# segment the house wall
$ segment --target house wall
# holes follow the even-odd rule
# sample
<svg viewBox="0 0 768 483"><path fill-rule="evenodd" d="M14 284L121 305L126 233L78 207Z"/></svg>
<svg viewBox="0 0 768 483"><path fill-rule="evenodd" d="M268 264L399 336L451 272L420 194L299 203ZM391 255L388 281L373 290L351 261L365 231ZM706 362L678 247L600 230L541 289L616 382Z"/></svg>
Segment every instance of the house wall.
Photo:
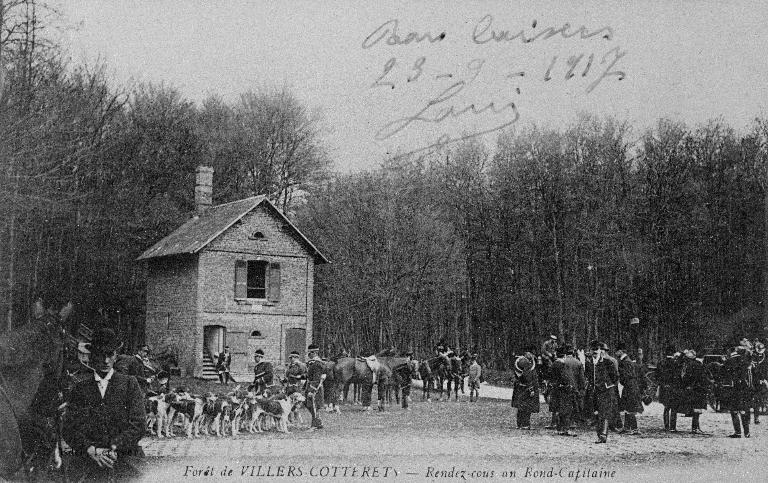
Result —
<svg viewBox="0 0 768 483"><path fill-rule="evenodd" d="M208 245L199 255L199 278L198 282L200 331L204 325L224 325L227 329L226 343L231 346L233 356L232 373L253 373L253 351L257 348L263 349L267 359L278 365L284 364L285 328L301 328L307 331L307 344L311 342L312 326L312 301L314 260L290 229L286 230L281 219L273 214L266 208L260 206ZM235 264L236 260L262 260L280 264L280 299L277 303L266 300L235 300ZM249 239L250 235L257 231L264 233L264 238L260 240ZM255 330L261 331L261 338L253 338L249 335Z"/></svg>
<svg viewBox="0 0 768 483"><path fill-rule="evenodd" d="M188 374L200 375L202 362L198 354L202 353L202 330L197 320L197 290L198 264L195 256L178 256L148 260L147 268L146 340L154 352L162 352L167 346L179 352L179 366L185 369Z"/></svg>

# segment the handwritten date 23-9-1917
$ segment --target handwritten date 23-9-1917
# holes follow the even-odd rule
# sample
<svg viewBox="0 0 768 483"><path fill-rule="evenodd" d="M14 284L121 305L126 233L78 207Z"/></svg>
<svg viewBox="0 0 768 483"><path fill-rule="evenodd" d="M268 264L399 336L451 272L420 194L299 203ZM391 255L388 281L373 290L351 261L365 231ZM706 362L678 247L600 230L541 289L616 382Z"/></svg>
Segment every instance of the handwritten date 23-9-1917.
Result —
<svg viewBox="0 0 768 483"><path fill-rule="evenodd" d="M375 140L383 141L419 124L443 124L446 129L461 130L462 124L449 123L470 115L489 128L455 137L443 133L435 143L423 148L412 150L408 154L437 149L451 143L501 130L515 123L520 117L517 104L507 94L505 100L471 99L472 93L487 92L489 87L496 92L521 94L521 86L525 89L534 88L533 82L586 82L585 93L589 94L609 76L621 81L627 74L618 64L628 52L617 46L604 50L595 46L586 51L577 51L569 55L548 55L526 65L511 66L497 57L475 58L454 68L441 67L441 58L437 52L427 55L389 57L370 87L397 91L414 83L435 85L437 94L429 95L414 114L398 118L383 125L375 134ZM561 39L574 41L599 40L611 42L615 36L610 26L590 30L583 26L574 29L568 22L559 28L549 27L537 30L537 21L533 21L531 27L535 32L493 29L493 17L487 14L475 25L471 40L476 45L490 45L517 41L524 47L538 40ZM398 33L399 23L396 19L385 22L363 40L363 50L378 46L394 48L419 44L431 50L447 37L445 31L435 36L428 31ZM479 89L468 89L482 74L483 86ZM437 55L437 62L429 61Z"/></svg>

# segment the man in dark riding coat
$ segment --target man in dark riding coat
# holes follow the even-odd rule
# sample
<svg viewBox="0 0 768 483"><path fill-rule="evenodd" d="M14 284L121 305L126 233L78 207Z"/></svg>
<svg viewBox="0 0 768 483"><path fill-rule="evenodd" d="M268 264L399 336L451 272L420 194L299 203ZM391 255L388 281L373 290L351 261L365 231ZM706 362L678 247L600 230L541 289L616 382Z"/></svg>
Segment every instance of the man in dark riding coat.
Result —
<svg viewBox="0 0 768 483"><path fill-rule="evenodd" d="M117 373L113 368L119 344L113 331L109 329L96 329L90 345L92 376L76 385L70 395L68 410L63 427L63 438L74 451L76 456L69 469L73 481L93 479L99 481L127 479L138 478L137 459L143 457L143 451L138 444L145 431L145 412L143 396L135 377Z"/></svg>
<svg viewBox="0 0 768 483"><path fill-rule="evenodd" d="M633 435L640 434L638 428L636 414L644 411L641 399L641 385L638 379L638 370L635 362L630 359L627 353L627 348L625 344L619 342L616 349L616 356L619 366L619 381L622 386L622 391L619 400L619 410L624 413L624 427L623 431Z"/></svg>
<svg viewBox="0 0 768 483"><path fill-rule="evenodd" d="M532 425L530 421L532 413L538 413L540 409L539 394L539 386L536 368L535 359L532 353L529 351L522 356L517 357L514 364L514 369L516 378L513 387L512 401L511 402L512 407L517 408L517 429L530 430Z"/></svg>
<svg viewBox="0 0 768 483"><path fill-rule="evenodd" d="M571 355L572 349L568 346L563 346L558 348L556 352L557 358L552 365L551 372L552 394L551 399L556 405L550 410L558 415L557 429L560 435L567 436L577 436L570 431L572 418L578 409L578 399L585 385L583 368L580 362Z"/></svg>
<svg viewBox="0 0 768 483"><path fill-rule="evenodd" d="M264 351L261 349L257 349L254 354L255 365L254 370L254 381L253 379L254 390L257 395L263 395L267 388L273 384L274 370L272 363L264 360Z"/></svg>
<svg viewBox="0 0 768 483"><path fill-rule="evenodd" d="M694 349L687 349L684 353L684 359L681 368L681 374L680 383L682 389L678 411L692 417L691 433L695 434L706 435L700 428L700 415L707 409L707 400L711 384L709 376L701 360L697 359L697 351Z"/></svg>
<svg viewBox="0 0 768 483"><path fill-rule="evenodd" d="M680 386L680 377L681 371L676 353L676 348L673 346L668 346L665 351L665 357L660 362L657 368L657 380L659 388L659 402L664 406L663 415L664 431L676 432L677 410Z"/></svg>
<svg viewBox="0 0 768 483"><path fill-rule="evenodd" d="M754 345L753 360L754 368L753 373L753 377L755 388L755 393L753 399L754 424L760 424L759 416L761 408L768 397L768 361L766 358L765 347L762 342L758 342Z"/></svg>
<svg viewBox="0 0 768 483"><path fill-rule="evenodd" d="M742 429L744 438L750 438L750 416L749 412L753 397L754 385L753 363L746 347L740 344L734 351L726 362L725 368L727 376L732 385L732 389L728 404L734 429L734 433L728 436L732 438L742 438Z"/></svg>
<svg viewBox="0 0 768 483"><path fill-rule="evenodd" d="M597 423L596 428L598 439L595 443L606 443L609 423L610 419L614 417L615 408L617 405L615 389L619 378L618 371L613 362L605 357L601 348L602 344L597 341L593 341L589 344L592 351L591 357L587 357L585 363L585 376L589 393L593 399L592 406L597 414Z"/></svg>
<svg viewBox="0 0 768 483"><path fill-rule="evenodd" d="M312 419L310 431L313 431L324 428L318 411L324 406L324 397L323 382L325 378L325 369L323 366L323 362L318 353L320 348L313 344L308 346L307 376L306 393L305 392L306 399L305 404L311 415Z"/></svg>

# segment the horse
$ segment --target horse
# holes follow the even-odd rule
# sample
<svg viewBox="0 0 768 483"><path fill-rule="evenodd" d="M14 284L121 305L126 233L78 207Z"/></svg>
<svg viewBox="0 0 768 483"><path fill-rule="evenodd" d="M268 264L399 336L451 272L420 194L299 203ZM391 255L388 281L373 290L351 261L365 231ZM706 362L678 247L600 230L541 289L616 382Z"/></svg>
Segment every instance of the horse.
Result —
<svg viewBox="0 0 768 483"><path fill-rule="evenodd" d="M43 307L42 300L38 299L33 307L32 319L18 330L0 335L0 427L4 428L0 434L0 476L8 480L23 468L29 477L32 471L31 466L43 461L42 449L51 450L47 455L54 455L54 448L58 449L58 434L56 438L51 437L52 432L59 433L57 423L53 431L43 426L58 416L59 396L66 347L68 340L63 324L72 311L71 302L57 314ZM60 466L60 459L54 462Z"/></svg>
<svg viewBox="0 0 768 483"><path fill-rule="evenodd" d="M348 357L338 359L335 365L334 370L334 376L338 387L342 388L345 401L350 384L355 383L362 385L362 392L361 397L364 410L370 410L373 384L373 373L366 362L361 359ZM385 364L380 364L377 373L377 386L378 392L379 408L382 409L386 387L392 374L390 368Z"/></svg>
<svg viewBox="0 0 768 483"><path fill-rule="evenodd" d="M451 390L451 386L453 385L455 396L455 400L458 401L459 390L460 388L463 395L464 391L464 360L456 357L451 357L449 360L449 365L447 368L448 373L446 378L447 386L447 399L450 400Z"/></svg>
<svg viewBox="0 0 768 483"><path fill-rule="evenodd" d="M394 393L397 403L401 403L403 409L408 409L411 385L414 375L418 375L418 363L414 360L408 357L379 357L380 363L387 366L392 373L391 383L386 387Z"/></svg>
<svg viewBox="0 0 768 483"><path fill-rule="evenodd" d="M424 360L418 364L418 368L419 374L423 382L422 396L422 400L431 401L430 390L434 387L439 394L439 400L442 400L443 392L443 382L447 374L448 369L450 366L450 361L447 356L441 354L429 359Z"/></svg>

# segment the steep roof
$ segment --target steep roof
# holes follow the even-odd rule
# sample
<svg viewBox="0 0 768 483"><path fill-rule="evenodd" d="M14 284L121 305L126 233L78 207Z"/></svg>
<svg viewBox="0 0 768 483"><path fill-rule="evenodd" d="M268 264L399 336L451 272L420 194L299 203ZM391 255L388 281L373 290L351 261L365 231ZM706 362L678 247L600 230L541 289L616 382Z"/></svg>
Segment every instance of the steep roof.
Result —
<svg viewBox="0 0 768 483"><path fill-rule="evenodd" d="M206 210L204 214L194 217L144 252L137 260L143 260L181 254L196 254L234 224L261 204L267 206L291 228L301 241L315 257L317 263L328 263L328 259L282 214L265 196L255 196L249 198L211 207Z"/></svg>

